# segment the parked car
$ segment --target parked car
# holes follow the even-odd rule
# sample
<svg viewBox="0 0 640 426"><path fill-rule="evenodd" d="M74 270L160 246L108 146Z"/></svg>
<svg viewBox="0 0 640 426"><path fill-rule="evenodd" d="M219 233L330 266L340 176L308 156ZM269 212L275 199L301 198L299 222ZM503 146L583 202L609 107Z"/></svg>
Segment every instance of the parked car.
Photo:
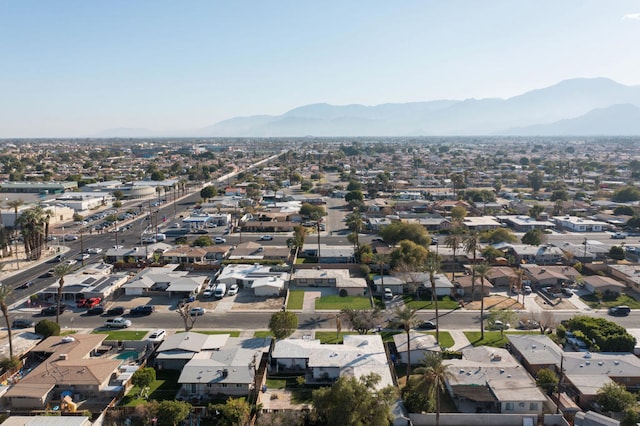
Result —
<svg viewBox="0 0 640 426"><path fill-rule="evenodd" d="M506 330L510 328L511 326L510 324L506 323L507 324L504 323L500 320L496 320L490 327L490 329L495 330Z"/></svg>
<svg viewBox="0 0 640 426"><path fill-rule="evenodd" d="M166 336L166 330L162 329L158 329L154 331L147 337L147 341L158 342L163 341Z"/></svg>
<svg viewBox="0 0 640 426"><path fill-rule="evenodd" d="M393 293L391 289L389 288L385 288L384 291L384 299L388 300L393 299Z"/></svg>
<svg viewBox="0 0 640 426"><path fill-rule="evenodd" d="M215 237L214 239L214 243L217 244L221 244L226 243L226 239L221 237Z"/></svg>
<svg viewBox="0 0 640 426"><path fill-rule="evenodd" d="M531 286L527 285L526 284L523 288L524 293L527 295L531 294L532 293L532 289Z"/></svg>
<svg viewBox="0 0 640 426"><path fill-rule="evenodd" d="M430 330L436 329L436 325L435 322L431 321L424 321L423 323L419 324L417 328L421 329L425 329Z"/></svg>
<svg viewBox="0 0 640 426"><path fill-rule="evenodd" d="M203 292L202 296L205 298L208 298L213 297L214 293L214 289L212 288L208 288Z"/></svg>
<svg viewBox="0 0 640 426"><path fill-rule="evenodd" d="M610 307L608 311L610 315L615 316L628 316L631 310L628 306L621 306L623 305L619 306Z"/></svg>
<svg viewBox="0 0 640 426"><path fill-rule="evenodd" d="M87 303L87 299L86 298L82 298L76 301L76 306L79 308L85 307Z"/></svg>
<svg viewBox="0 0 640 426"><path fill-rule="evenodd" d="M94 297L88 299L85 305L86 306L89 308L91 308L101 303L101 298L99 297Z"/></svg>
<svg viewBox="0 0 640 426"><path fill-rule="evenodd" d="M132 322L131 321L121 317L105 320L104 327L109 328L127 328L131 326Z"/></svg>
<svg viewBox="0 0 640 426"><path fill-rule="evenodd" d="M191 308L189 312L189 315L194 316L200 316L205 314L206 312L206 310L204 308L200 307L193 307L195 308Z"/></svg>
<svg viewBox="0 0 640 426"><path fill-rule="evenodd" d="M57 306L58 305L52 305L41 310L41 315L55 315L57 312L61 314L65 311L66 307L65 305L61 305Z"/></svg>
<svg viewBox="0 0 640 426"><path fill-rule="evenodd" d="M528 330L537 329L539 328L539 324L537 321L528 319L524 319L519 321L518 326L519 329L523 329Z"/></svg>
<svg viewBox="0 0 640 426"><path fill-rule="evenodd" d="M138 316L149 315L154 312L154 307L151 305L142 305L134 308L130 310L130 315L134 315Z"/></svg>
<svg viewBox="0 0 640 426"><path fill-rule="evenodd" d="M230 296L236 295L238 292L239 288L238 284L232 284L229 288L229 289L227 294Z"/></svg>
<svg viewBox="0 0 640 426"><path fill-rule="evenodd" d="M271 235L262 235L260 238L261 241L269 241L273 240L273 236Z"/></svg>
<svg viewBox="0 0 640 426"><path fill-rule="evenodd" d="M103 314L105 310L103 305L99 304L96 305L87 310L87 314L90 315L99 315Z"/></svg>
<svg viewBox="0 0 640 426"><path fill-rule="evenodd" d="M32 320L28 319L15 319L12 323L12 329L17 329L30 328L34 326L34 322Z"/></svg>
<svg viewBox="0 0 640 426"><path fill-rule="evenodd" d="M616 232L611 235L612 240L613 239L626 239L627 235L625 232Z"/></svg>
<svg viewBox="0 0 640 426"><path fill-rule="evenodd" d="M216 285L214 292L214 298L217 299L222 299L226 294L227 288L225 283L220 283Z"/></svg>
<svg viewBox="0 0 640 426"><path fill-rule="evenodd" d="M125 311L125 308L121 306L117 306L111 308L106 311L105 315L112 316L116 316L123 315Z"/></svg>

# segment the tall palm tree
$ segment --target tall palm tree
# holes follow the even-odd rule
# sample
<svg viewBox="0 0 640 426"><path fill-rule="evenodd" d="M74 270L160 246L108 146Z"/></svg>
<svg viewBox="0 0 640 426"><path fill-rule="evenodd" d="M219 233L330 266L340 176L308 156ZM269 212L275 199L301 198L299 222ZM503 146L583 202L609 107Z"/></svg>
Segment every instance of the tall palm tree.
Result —
<svg viewBox="0 0 640 426"><path fill-rule="evenodd" d="M12 331L11 324L9 318L9 316L7 300L12 293L12 288L6 285L2 285L0 282L0 310L5 320L7 328L7 332L9 343L9 359L13 361L13 352ZM0 265L0 270L1 270L4 265Z"/></svg>
<svg viewBox="0 0 640 426"><path fill-rule="evenodd" d="M473 231L469 234L463 238L463 247L466 253L469 254L471 253L473 256L473 266L475 266L477 258L477 253L480 248L480 236L477 231ZM472 268L472 291L471 289L472 296L472 300L475 300L475 289L476 277L475 270L476 269Z"/></svg>
<svg viewBox="0 0 640 426"><path fill-rule="evenodd" d="M18 219L18 223L21 227L24 243L26 257L30 259L39 259L42 254L42 248L44 247L50 214L44 210L41 206L35 206L23 212Z"/></svg>
<svg viewBox="0 0 640 426"><path fill-rule="evenodd" d="M383 292L384 290L384 268L385 264L389 264L391 261L391 255L384 253L375 253L373 256L373 262L377 265L381 280L381 286Z"/></svg>
<svg viewBox="0 0 640 426"><path fill-rule="evenodd" d="M454 379L454 375L447 369L448 366L443 364L443 360L441 354L436 352L428 352L423 361L423 365L420 369L422 376L421 380L428 384L428 395L431 400L435 399L436 421L436 426L439 426L440 412L440 395L445 389L447 382Z"/></svg>
<svg viewBox="0 0 640 426"><path fill-rule="evenodd" d="M406 306L402 308L397 308L394 312L395 316L392 322L396 326L404 330L406 334L407 342L407 368L406 379L408 383L410 375L411 365L410 331L417 325L419 320L416 316L417 310Z"/></svg>
<svg viewBox="0 0 640 426"><path fill-rule="evenodd" d="M60 309L62 298L64 282L64 277L70 274L73 270L73 266L67 263L63 263L56 266L53 271L53 274L56 279L58 279L58 285L59 283L57 294L57 305L58 309L56 311L56 323L60 324L59 323L59 319Z"/></svg>
<svg viewBox="0 0 640 426"><path fill-rule="evenodd" d="M452 233L446 236L444 242L445 246L452 249L453 255L453 262L452 281L456 281L455 280L456 256L457 250L463 242L463 236L460 232L458 228L453 228Z"/></svg>
<svg viewBox="0 0 640 426"><path fill-rule="evenodd" d="M476 275L480 278L481 284L481 305L480 320L481 334L481 338L484 339L484 282L488 274L490 267L487 263L482 263L477 265L474 265L473 269Z"/></svg>
<svg viewBox="0 0 640 426"><path fill-rule="evenodd" d="M7 206L14 209L14 236L16 256L16 264L18 269L19 269L18 246L18 208L24 204L24 201L21 199L15 199L17 200L12 200L7 203Z"/></svg>
<svg viewBox="0 0 640 426"><path fill-rule="evenodd" d="M355 208L353 212L346 217L346 223L350 229L354 232L355 236L355 245L359 250L359 233L362 231L363 225L362 215L360 214L359 209Z"/></svg>
<svg viewBox="0 0 640 426"><path fill-rule="evenodd" d="M436 292L436 287L435 274L439 271L440 267L440 262L437 256L432 253L431 252L427 259L425 266L425 271L428 272L431 285L431 289L432 297L434 302L435 310L436 338L436 340L439 344L439 319L438 300Z"/></svg>
<svg viewBox="0 0 640 426"><path fill-rule="evenodd" d="M524 272L522 269L518 268L516 271L517 277L517 289L519 293L517 299L518 302L520 292L522 295L522 301L523 309L525 306L525 295L523 289L523 276Z"/></svg>

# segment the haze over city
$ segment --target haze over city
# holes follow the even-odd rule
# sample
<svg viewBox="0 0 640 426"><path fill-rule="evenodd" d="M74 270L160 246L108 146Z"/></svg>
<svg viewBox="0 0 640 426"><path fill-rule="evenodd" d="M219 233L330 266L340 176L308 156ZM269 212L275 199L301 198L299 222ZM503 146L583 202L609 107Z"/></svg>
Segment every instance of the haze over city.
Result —
<svg viewBox="0 0 640 426"><path fill-rule="evenodd" d="M37 137L87 137L114 128L148 129L178 136L235 117L267 114L280 115L294 108L314 103L375 105L449 99L508 98L569 79L603 77L628 86L637 86L640 59L630 48L640 34L640 5L634 1L601 1L449 2L285 2L125 2L91 3L72 1L0 1L0 43L4 66L0 67L0 138Z"/></svg>

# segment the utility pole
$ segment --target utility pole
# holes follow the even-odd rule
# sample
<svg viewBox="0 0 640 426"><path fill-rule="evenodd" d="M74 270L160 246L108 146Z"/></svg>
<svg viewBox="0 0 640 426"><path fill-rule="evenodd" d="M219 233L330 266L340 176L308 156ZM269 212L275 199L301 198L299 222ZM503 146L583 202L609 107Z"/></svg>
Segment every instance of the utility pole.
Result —
<svg viewBox="0 0 640 426"><path fill-rule="evenodd" d="M83 267L85 263L84 261L84 257L83 238L83 230L81 227L79 234L80 232L80 242L81 250L80 254L81 260L81 264ZM117 237L116 238L117 240Z"/></svg>

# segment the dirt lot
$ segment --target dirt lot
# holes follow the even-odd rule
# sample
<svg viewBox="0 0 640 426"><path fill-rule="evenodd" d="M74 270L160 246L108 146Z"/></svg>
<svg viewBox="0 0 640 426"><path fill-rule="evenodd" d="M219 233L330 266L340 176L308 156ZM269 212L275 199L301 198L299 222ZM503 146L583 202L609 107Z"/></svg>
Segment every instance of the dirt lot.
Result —
<svg viewBox="0 0 640 426"><path fill-rule="evenodd" d="M517 302L514 298L510 298L505 296L495 295L491 295L484 298L484 310L497 309L512 309L514 310L523 309L522 304ZM481 306L481 301L475 301L467 304L465 306L466 309L479 310Z"/></svg>
<svg viewBox="0 0 640 426"><path fill-rule="evenodd" d="M235 298L232 310L249 310L268 309L266 310L280 309L284 303L284 297L260 297L252 295L250 291L241 291Z"/></svg>

